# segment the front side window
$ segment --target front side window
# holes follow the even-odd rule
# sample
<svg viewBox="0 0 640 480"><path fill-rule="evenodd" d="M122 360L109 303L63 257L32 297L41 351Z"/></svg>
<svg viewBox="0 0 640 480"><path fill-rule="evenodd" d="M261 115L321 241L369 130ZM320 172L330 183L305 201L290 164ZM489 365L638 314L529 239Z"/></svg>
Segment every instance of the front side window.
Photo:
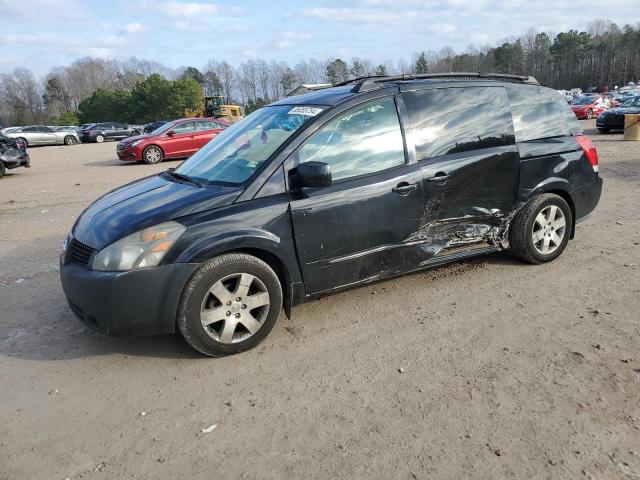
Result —
<svg viewBox="0 0 640 480"><path fill-rule="evenodd" d="M395 103L393 98L383 98L366 104L339 116L322 127L298 150L299 162L319 161L330 165L333 181L376 172L405 163L404 144Z"/></svg>
<svg viewBox="0 0 640 480"><path fill-rule="evenodd" d="M213 130L219 128L214 122L198 122L198 131L204 131Z"/></svg>
<svg viewBox="0 0 640 480"><path fill-rule="evenodd" d="M403 94L409 117L418 160L480 149L514 144L514 134L509 105L504 87L464 87L410 91Z"/></svg>
<svg viewBox="0 0 640 480"><path fill-rule="evenodd" d="M174 134L179 134L190 133L195 131L195 126L194 122L187 122L177 125L173 130Z"/></svg>
<svg viewBox="0 0 640 480"><path fill-rule="evenodd" d="M273 153L303 125L315 116L321 113L324 108L312 106L277 105L262 108L224 130L211 141L176 169L176 173L188 176L202 183L242 184L247 180L270 158Z"/></svg>

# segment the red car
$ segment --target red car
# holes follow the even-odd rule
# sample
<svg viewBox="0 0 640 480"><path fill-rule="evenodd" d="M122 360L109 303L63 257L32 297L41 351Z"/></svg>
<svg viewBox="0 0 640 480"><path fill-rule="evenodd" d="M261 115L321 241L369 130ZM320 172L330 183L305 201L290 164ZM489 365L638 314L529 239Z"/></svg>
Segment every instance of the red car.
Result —
<svg viewBox="0 0 640 480"><path fill-rule="evenodd" d="M600 97L592 97L588 96L586 97L581 97L574 99L571 103L571 108L578 119L590 119L598 117L602 112L609 108L608 101Z"/></svg>
<svg viewBox="0 0 640 480"><path fill-rule="evenodd" d="M201 118L189 118L169 122L148 134L130 137L123 140L117 144L116 151L120 160L144 162L150 164L156 164L165 159L189 157L216 136L230 124L226 121L221 119Z"/></svg>

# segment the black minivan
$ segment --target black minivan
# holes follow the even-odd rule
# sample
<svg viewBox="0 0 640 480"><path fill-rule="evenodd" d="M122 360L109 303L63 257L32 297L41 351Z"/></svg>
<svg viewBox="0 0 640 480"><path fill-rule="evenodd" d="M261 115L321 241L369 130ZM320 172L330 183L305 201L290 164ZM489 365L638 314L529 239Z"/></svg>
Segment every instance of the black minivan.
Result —
<svg viewBox="0 0 640 480"><path fill-rule="evenodd" d="M117 336L164 334L179 330L191 345L205 355L218 356L236 353L255 346L271 331L283 308L289 317L292 306L320 295L480 254L506 250L532 264L554 260L573 237L576 225L597 206L602 188L596 149L583 133L567 104L556 91L541 86L531 77L471 74L426 75L360 78L341 85L281 100L257 111L219 135L177 168L130 183L99 198L80 215L67 239L61 257L61 281L71 309L90 327Z"/></svg>

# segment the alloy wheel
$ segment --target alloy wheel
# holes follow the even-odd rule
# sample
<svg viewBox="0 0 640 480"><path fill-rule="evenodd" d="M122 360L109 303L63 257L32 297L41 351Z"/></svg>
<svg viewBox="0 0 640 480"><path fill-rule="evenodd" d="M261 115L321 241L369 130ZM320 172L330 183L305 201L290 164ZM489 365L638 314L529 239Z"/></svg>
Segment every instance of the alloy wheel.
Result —
<svg viewBox="0 0 640 480"><path fill-rule="evenodd" d="M148 163L158 163L161 159L162 156L160 150L157 148L149 148L146 153L146 159Z"/></svg>
<svg viewBox="0 0 640 480"><path fill-rule="evenodd" d="M270 296L264 283L256 276L246 273L237 273L225 277L218 281L207 291L201 305L200 320L205 332L212 338L221 343L238 343L251 337L261 328L268 315L270 304Z"/></svg>
<svg viewBox="0 0 640 480"><path fill-rule="evenodd" d="M555 205L549 205L541 210L536 217L533 224L532 238L535 249L540 253L544 255L549 255L556 251L561 244L566 233L566 220L562 209Z"/></svg>

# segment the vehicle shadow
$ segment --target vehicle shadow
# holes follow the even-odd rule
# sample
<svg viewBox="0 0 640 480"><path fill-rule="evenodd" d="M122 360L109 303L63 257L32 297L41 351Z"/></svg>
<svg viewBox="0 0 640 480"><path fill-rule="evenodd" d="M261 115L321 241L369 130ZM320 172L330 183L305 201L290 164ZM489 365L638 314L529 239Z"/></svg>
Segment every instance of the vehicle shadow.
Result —
<svg viewBox="0 0 640 480"><path fill-rule="evenodd" d="M90 166L102 167L125 166L138 166L143 165L138 162L122 161L116 158L117 159L113 159L93 162L88 162L83 165Z"/></svg>

